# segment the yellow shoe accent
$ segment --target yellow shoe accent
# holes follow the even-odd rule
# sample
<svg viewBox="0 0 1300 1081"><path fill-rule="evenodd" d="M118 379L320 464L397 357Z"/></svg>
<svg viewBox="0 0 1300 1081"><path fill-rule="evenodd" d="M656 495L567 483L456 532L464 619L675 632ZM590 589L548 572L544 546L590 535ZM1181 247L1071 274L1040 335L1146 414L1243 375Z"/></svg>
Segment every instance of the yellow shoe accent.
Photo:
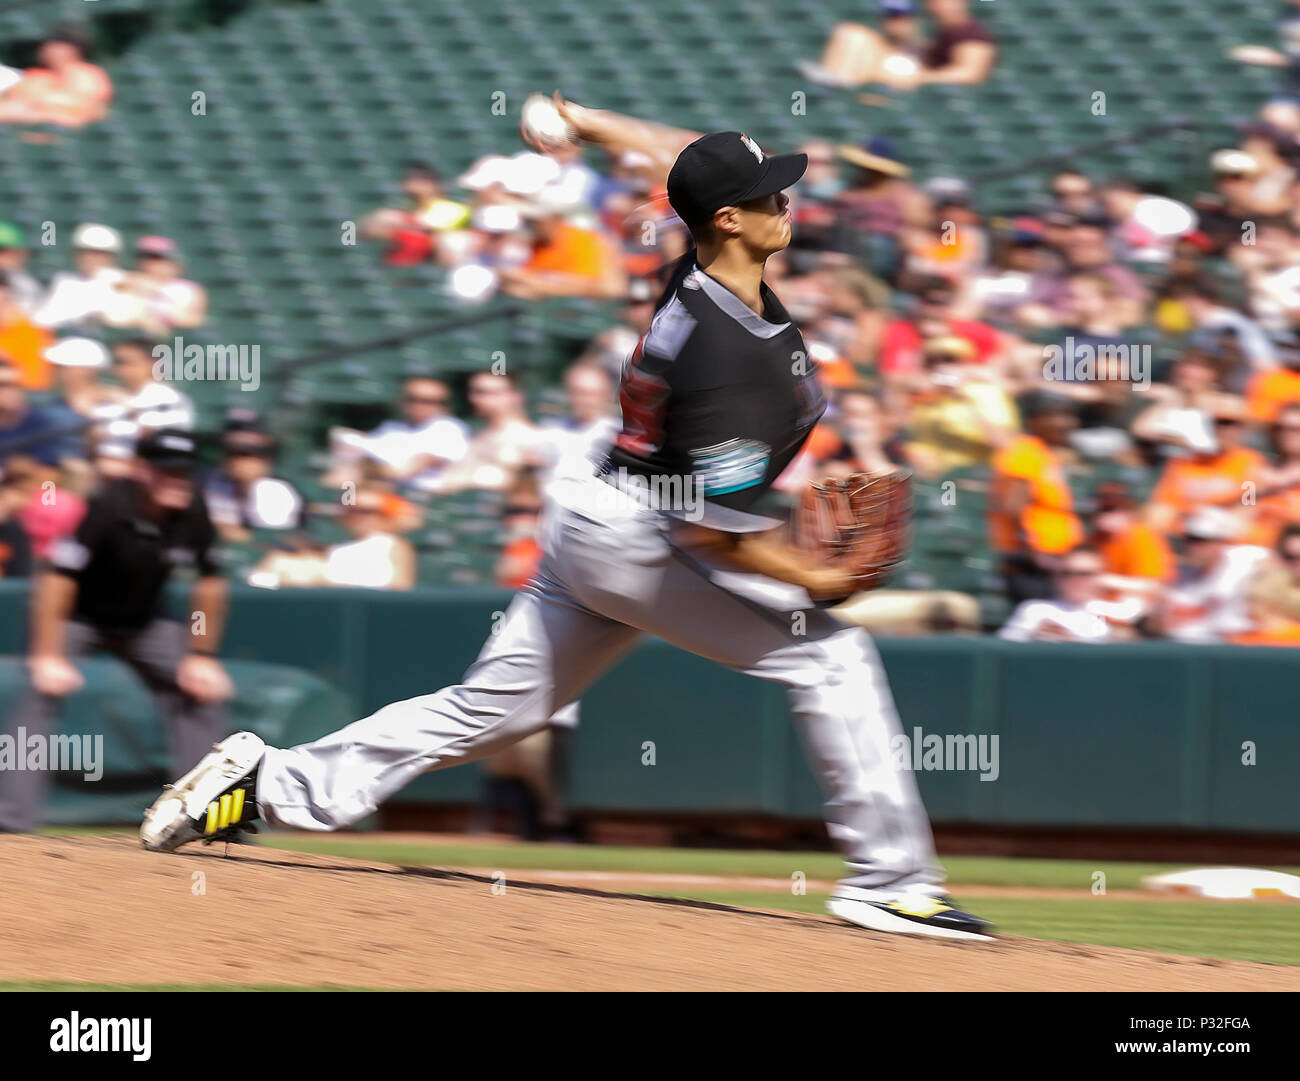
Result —
<svg viewBox="0 0 1300 1081"><path fill-rule="evenodd" d="M219 824L222 829L230 825L231 817L232 796L230 792L221 796L219 802Z"/></svg>
<svg viewBox="0 0 1300 1081"><path fill-rule="evenodd" d="M942 912L951 910L951 906L945 902L932 898L920 897L915 900L900 900L889 903L888 907L903 915L919 918L928 918Z"/></svg>
<svg viewBox="0 0 1300 1081"><path fill-rule="evenodd" d="M245 797L245 789L241 787L232 792L232 799L231 822L238 822L241 820Z"/></svg>
<svg viewBox="0 0 1300 1081"><path fill-rule="evenodd" d="M219 827L218 822L218 805L216 801L212 801L207 808L207 817L204 832L209 834L216 832Z"/></svg>

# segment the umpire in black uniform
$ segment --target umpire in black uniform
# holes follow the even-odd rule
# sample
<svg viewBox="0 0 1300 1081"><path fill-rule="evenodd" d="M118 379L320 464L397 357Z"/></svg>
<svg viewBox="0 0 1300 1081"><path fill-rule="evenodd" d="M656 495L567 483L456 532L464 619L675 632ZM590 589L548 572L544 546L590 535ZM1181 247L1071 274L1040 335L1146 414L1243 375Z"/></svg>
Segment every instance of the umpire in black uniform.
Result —
<svg viewBox="0 0 1300 1081"><path fill-rule="evenodd" d="M9 719L8 730L46 737L54 724L59 700L84 684L74 659L96 650L112 653L130 665L149 687L165 725L173 775L189 770L228 730L222 704L234 687L215 655L227 605L227 585L215 562L216 533L193 475L198 460L194 440L182 431L162 429L141 437L134 476L105 483L97 490L75 535L57 543L33 587L28 664L30 687ZM20 832L32 829L48 778L42 771L0 772L0 831ZM163 589L173 570L194 572L190 619L183 623L162 614Z"/></svg>

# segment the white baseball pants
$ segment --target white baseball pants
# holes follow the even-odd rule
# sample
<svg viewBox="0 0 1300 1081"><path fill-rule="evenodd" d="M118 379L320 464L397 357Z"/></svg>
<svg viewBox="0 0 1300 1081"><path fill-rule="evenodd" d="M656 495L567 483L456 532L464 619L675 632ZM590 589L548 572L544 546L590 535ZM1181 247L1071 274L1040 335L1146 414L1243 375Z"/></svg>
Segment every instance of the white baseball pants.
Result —
<svg viewBox="0 0 1300 1081"><path fill-rule="evenodd" d="M389 706L317 741L290 749L269 749L259 771L257 798L263 817L273 825L312 830L335 830L361 819L419 774L481 758L539 729L632 647L643 631L711 660L785 686L809 761L824 791L827 829L848 863L847 881L866 888L893 888L941 881L927 819L911 773L891 755L891 740L900 730L888 683L870 636L811 605L805 592L765 578L721 571L674 544L671 520L595 477L564 484L544 525L544 560L536 580L518 595L460 684Z"/></svg>

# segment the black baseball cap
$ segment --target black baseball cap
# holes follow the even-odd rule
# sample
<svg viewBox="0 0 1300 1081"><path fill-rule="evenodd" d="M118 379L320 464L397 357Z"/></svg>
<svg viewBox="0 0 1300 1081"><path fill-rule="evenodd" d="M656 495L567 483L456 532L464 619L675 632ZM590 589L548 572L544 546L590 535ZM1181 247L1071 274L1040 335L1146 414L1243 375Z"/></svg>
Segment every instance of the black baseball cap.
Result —
<svg viewBox="0 0 1300 1081"><path fill-rule="evenodd" d="M193 469L197 463L198 453L195 440L185 432L173 429L159 429L147 433L138 439L136 449L137 457L160 469Z"/></svg>
<svg viewBox="0 0 1300 1081"><path fill-rule="evenodd" d="M689 227L705 222L720 208L771 195L791 186L803 176L808 164L807 155L802 153L767 156L752 139L740 132L729 131L707 134L682 150L671 169L667 182L667 194L673 210Z"/></svg>

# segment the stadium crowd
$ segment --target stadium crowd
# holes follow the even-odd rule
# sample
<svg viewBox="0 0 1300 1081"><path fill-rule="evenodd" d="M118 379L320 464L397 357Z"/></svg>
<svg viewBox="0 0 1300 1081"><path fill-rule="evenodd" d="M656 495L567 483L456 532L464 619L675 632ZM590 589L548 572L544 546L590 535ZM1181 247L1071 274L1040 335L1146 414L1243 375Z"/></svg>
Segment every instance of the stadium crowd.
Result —
<svg viewBox="0 0 1300 1081"><path fill-rule="evenodd" d="M900 150L880 137L849 145L808 140L809 171L794 191L795 243L770 261L768 280L801 326L832 406L778 487L790 497L814 476L904 466L954 510L978 498L1004 608L996 619L1005 638L1092 642L1137 637L1300 645L1300 100L1269 100L1236 141L1209 156L1202 194L1180 201L1155 182L1105 173L1104 162L1075 162L1045 177L1041 200L995 218L981 211L978 191L959 176L917 180ZM546 483L557 470L586 468L615 429L620 365L652 318L661 269L684 253L687 238L664 198L665 160L631 149L600 156L573 142L534 142L520 153L484 157L455 178L422 161L400 177L400 199L363 217L362 231L387 265L440 267L449 292L469 306L501 293L524 301L570 297L618 303L618 317L574 358L564 374L565 413L540 423L512 372L478 371L467 379L468 418L454 416L455 386L432 374L411 374L385 423L372 430L332 429L319 482L346 495L338 506L319 508L276 472L277 437L252 409L229 414L204 492L223 541L264 546L246 579L256 585L409 588L420 579L413 536L426 526L428 509L463 492L492 492L500 533L496 580L514 587L533 573ZM139 237L125 267L126 242L112 226L85 222L74 232L74 267L43 284L29 273L23 228L0 221L0 572L22 576L73 527L93 485L130 469L134 440L153 428L195 426L193 404L153 371L153 344L209 318L204 287L185 278L177 245L162 236ZM935 4L950 19L966 19L950 46L971 62L992 63L992 45L970 26L962 4ZM950 584L911 576L920 612ZM327 545L309 527L324 510L347 536ZM836 59L834 37L815 74Z"/></svg>

